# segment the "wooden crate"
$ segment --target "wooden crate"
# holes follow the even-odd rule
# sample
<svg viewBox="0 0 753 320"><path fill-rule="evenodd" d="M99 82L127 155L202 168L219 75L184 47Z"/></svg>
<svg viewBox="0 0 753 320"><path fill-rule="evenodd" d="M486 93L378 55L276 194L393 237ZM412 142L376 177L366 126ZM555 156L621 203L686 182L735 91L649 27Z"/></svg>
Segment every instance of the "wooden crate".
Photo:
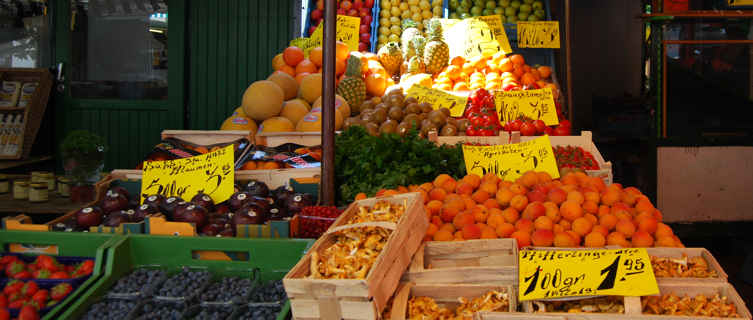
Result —
<svg viewBox="0 0 753 320"><path fill-rule="evenodd" d="M276 133L257 133L254 142L259 145L264 145L270 147L275 147L287 143L292 143L307 146L317 146L322 144L321 132L280 132Z"/></svg>
<svg viewBox="0 0 753 320"><path fill-rule="evenodd" d="M161 134L161 139L175 138L184 141L203 146L212 145L222 143L231 143L237 140L245 138L249 140L250 142L253 141L253 133L249 131L235 130L215 130L211 131L195 130L164 130Z"/></svg>
<svg viewBox="0 0 753 320"><path fill-rule="evenodd" d="M549 136L550 141L552 146L578 146L591 153L599 165L600 170L585 170L589 176L602 178L607 186L613 183L613 177L612 166L611 162L605 160L593 142L592 136L592 132L588 131L582 131L580 136ZM539 136L520 136L520 142L525 142L539 138Z"/></svg>
<svg viewBox="0 0 753 320"><path fill-rule="evenodd" d="M518 312L511 313L499 312L481 312L474 315L474 320L504 320L508 319L519 320L565 320L566 318L562 316L546 315L535 314Z"/></svg>
<svg viewBox="0 0 753 320"><path fill-rule="evenodd" d="M439 136L436 131L430 131L427 138L431 141L440 146L443 145L455 145L458 143L471 143L491 145L501 145L521 142L520 141L520 132L515 132L509 133L501 130L498 136Z"/></svg>
<svg viewBox="0 0 753 320"><path fill-rule="evenodd" d="M736 318L702 317L668 316L644 315L641 317L650 317L654 319L707 319L711 320L732 319L751 319L751 313L747 308L745 302L736 291L732 285L728 283L690 283L686 284L659 284L659 290L661 295L665 294L674 293L681 297L685 295L692 297L700 294L708 296L712 296L716 294L727 297L727 301L732 303L736 306L737 312L740 317Z"/></svg>
<svg viewBox="0 0 753 320"><path fill-rule="evenodd" d="M664 257L677 258L681 258L683 253L689 258L700 256L706 261L710 269L716 271L718 277L712 278L674 278L656 277L658 284L670 284L674 283L685 284L727 282L727 275L721 266L709 251L704 248L646 248L647 251L650 256Z"/></svg>
<svg viewBox="0 0 753 320"><path fill-rule="evenodd" d="M503 239L482 239L457 242L441 242L433 241L424 243L415 255L408 270L403 276L403 281L410 281L418 284L433 283L487 283L517 285L518 275L518 252L516 240L511 238Z"/></svg>
<svg viewBox="0 0 753 320"><path fill-rule="evenodd" d="M309 251L283 279L284 286L291 303L293 315L296 319L377 319L397 287L401 276L408 266L414 253L418 250L429 223L420 193L407 193L388 197L366 199L354 202L344 211L323 236L318 239ZM331 232L345 225L350 218L356 214L360 206L372 206L381 199L397 204L405 204L406 211L389 237L385 246L364 280L338 279L309 279L305 277L310 274L311 252L321 251L333 244L335 234Z"/></svg>
<svg viewBox="0 0 753 320"><path fill-rule="evenodd" d="M623 300L624 310L624 314L606 313L572 313L560 312L542 313L534 312L533 301L525 301L521 303L522 310L527 313L546 315L562 316L568 319L612 319L613 317L626 316L629 318L640 315L641 311L641 306L640 297L630 297L623 296L619 297ZM583 299L589 299L595 297L583 297Z"/></svg>
<svg viewBox="0 0 753 320"><path fill-rule="evenodd" d="M400 285L393 298L390 318L384 320L405 320L408 309L408 302L411 297L428 297L434 299L439 306L454 310L460 305L459 298L465 298L469 300L483 295L490 291L497 291L507 293L510 301L508 312L515 312L517 309L517 292L512 285L475 284L416 284L409 282L403 282ZM503 312L498 312L501 314L508 314Z"/></svg>
<svg viewBox="0 0 753 320"><path fill-rule="evenodd" d="M1 155L0 159L23 159L28 157L45 113L53 83L53 79L48 69L42 68L37 69L15 68L0 68L0 82L5 81L18 81L22 83L35 82L39 83L34 93L31 100L26 107L4 107L0 108L0 113L7 114L23 114L23 135L20 147L15 155Z"/></svg>

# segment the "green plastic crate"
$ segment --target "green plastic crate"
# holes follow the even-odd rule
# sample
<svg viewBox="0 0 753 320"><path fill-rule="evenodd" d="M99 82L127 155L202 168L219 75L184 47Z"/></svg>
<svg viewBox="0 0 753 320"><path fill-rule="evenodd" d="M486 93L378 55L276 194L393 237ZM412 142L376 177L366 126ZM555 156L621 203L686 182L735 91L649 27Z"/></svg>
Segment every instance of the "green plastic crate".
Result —
<svg viewBox="0 0 753 320"><path fill-rule="evenodd" d="M28 254L46 254L54 256L64 256L95 257L95 266L91 276L84 282L56 307L47 313L42 319L57 319L57 315L78 299L81 295L102 277L104 266L106 249L118 242L119 237L111 234L98 234L67 232L44 232L22 231L0 231L0 253L9 252L9 247L15 244L32 245L36 247L49 246L44 250L34 251L30 245Z"/></svg>
<svg viewBox="0 0 753 320"><path fill-rule="evenodd" d="M260 281L280 280L292 268L312 245L314 241L302 239L285 239L281 240L267 239L220 238L208 237L182 237L147 235L125 235L107 251L105 274L59 317L59 319L77 319L86 312L90 305L102 297L119 279L138 267L159 265L169 273L176 272L184 266L197 267L204 267L214 274L222 276L239 276L238 270L248 270L259 269ZM195 258L198 251L222 251L229 257L242 259L232 261L202 260ZM289 306L284 306L279 319L284 319L290 311Z"/></svg>

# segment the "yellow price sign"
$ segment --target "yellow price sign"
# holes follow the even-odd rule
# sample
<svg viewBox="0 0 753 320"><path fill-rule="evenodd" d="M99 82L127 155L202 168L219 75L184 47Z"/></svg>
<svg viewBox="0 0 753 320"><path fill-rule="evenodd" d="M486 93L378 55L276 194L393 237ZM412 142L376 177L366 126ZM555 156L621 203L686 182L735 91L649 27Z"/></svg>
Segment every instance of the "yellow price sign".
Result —
<svg viewBox="0 0 753 320"><path fill-rule="evenodd" d="M501 47L501 49L505 54L509 54L513 51L510 45L509 40L505 31L501 16L497 15L493 15L489 16L481 16L476 18L484 22L488 25L497 41Z"/></svg>
<svg viewBox="0 0 753 320"><path fill-rule="evenodd" d="M728 5L732 7L741 6L753 6L753 0L727 0Z"/></svg>
<svg viewBox="0 0 753 320"><path fill-rule="evenodd" d="M518 48L560 48L560 40L559 21L518 21L517 26Z"/></svg>
<svg viewBox="0 0 753 320"><path fill-rule="evenodd" d="M294 46L299 48L303 50L304 52L304 56L308 59L309 53L315 47L312 42L310 38L301 37L293 39L289 42L289 46Z"/></svg>
<svg viewBox="0 0 753 320"><path fill-rule="evenodd" d="M501 121L505 123L516 120L518 117L523 116L535 120L543 120L547 126L550 126L559 124L553 93L551 88L545 88L546 89L526 90L502 91L495 92L495 107Z"/></svg>
<svg viewBox="0 0 753 320"><path fill-rule="evenodd" d="M519 301L580 296L612 295L621 296L641 296L658 294L659 291L647 251L642 248L623 248L625 249L573 250L520 250L519 255Z"/></svg>
<svg viewBox="0 0 753 320"><path fill-rule="evenodd" d="M552 148L549 137L546 135L536 139L516 144L484 146L479 146L463 145L463 154L466 166L467 172L476 174L482 176L490 172L495 174L505 181L513 181L528 171L546 172L553 178L559 178L559 173L555 157Z"/></svg>
<svg viewBox="0 0 753 320"><path fill-rule="evenodd" d="M465 19L458 22L444 22L442 27L449 26L449 30L444 33L445 42L448 44L450 51L450 57L462 56L468 59L479 56L490 56L500 51L507 53L512 52L504 30L498 16L494 17L490 16L484 20L478 17ZM504 39L497 38L497 35L504 35ZM490 26L486 21L491 21L494 27ZM494 28L498 29L495 32Z"/></svg>
<svg viewBox="0 0 753 320"><path fill-rule="evenodd" d="M347 44L351 51L358 51L360 21L360 17L354 17L342 15L337 15L336 30L336 40ZM324 20L317 27L310 37L310 48L312 49L316 47L322 46L323 40L323 34ZM305 54L309 51L304 50Z"/></svg>
<svg viewBox="0 0 753 320"><path fill-rule="evenodd" d="M232 144L216 151L193 157L181 159L162 161L146 161L143 168L141 194L143 199L149 195L160 194L166 196L178 196L184 199L190 199L200 192L209 195L215 203L219 203L230 198L234 191L234 148Z"/></svg>
<svg viewBox="0 0 753 320"><path fill-rule="evenodd" d="M457 93L452 93L437 89L430 88L419 85L414 85L407 90L407 96L416 98L420 104L424 102L431 104L434 110L438 110L442 108L448 108L452 117L459 117L463 115L468 97L465 95L461 95Z"/></svg>

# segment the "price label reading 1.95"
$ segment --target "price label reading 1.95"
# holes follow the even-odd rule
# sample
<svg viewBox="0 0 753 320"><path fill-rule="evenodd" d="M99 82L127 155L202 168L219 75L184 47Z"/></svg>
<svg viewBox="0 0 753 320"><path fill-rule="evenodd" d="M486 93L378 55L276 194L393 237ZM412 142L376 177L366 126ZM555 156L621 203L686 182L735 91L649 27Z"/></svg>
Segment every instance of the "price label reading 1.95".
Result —
<svg viewBox="0 0 753 320"><path fill-rule="evenodd" d="M633 248L611 250L524 250L519 253L519 301L529 300L581 296L611 295L632 296L652 295L659 293L658 287L654 276L649 257L645 249Z"/></svg>

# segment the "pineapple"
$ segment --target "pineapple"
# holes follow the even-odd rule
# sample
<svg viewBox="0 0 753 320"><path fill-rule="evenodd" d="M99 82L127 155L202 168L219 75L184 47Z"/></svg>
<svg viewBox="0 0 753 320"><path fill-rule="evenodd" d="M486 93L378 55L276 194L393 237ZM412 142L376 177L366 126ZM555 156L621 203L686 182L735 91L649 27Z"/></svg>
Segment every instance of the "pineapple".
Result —
<svg viewBox="0 0 753 320"><path fill-rule="evenodd" d="M361 74L361 59L351 54L348 59L346 72L345 75L339 83L336 89L336 93L345 99L350 106L360 106L365 99L366 95L366 86Z"/></svg>
<svg viewBox="0 0 753 320"><path fill-rule="evenodd" d="M424 49L423 59L428 73L435 74L439 73L442 70L448 65L449 55L449 48L447 44L442 41L442 27L439 21L433 18L429 24L429 40Z"/></svg>
<svg viewBox="0 0 753 320"><path fill-rule="evenodd" d="M426 44L426 38L420 35L417 36L412 39L413 46L414 46L416 51L416 55L420 57L423 57Z"/></svg>
<svg viewBox="0 0 753 320"><path fill-rule="evenodd" d="M408 79L414 76L422 73L425 71L425 67L421 57L415 56L410 59L406 72L401 76L400 81L401 84L405 82Z"/></svg>
<svg viewBox="0 0 753 320"><path fill-rule="evenodd" d="M417 54L416 49L416 48L413 41L407 41L407 43L402 47L403 57L403 64L407 64L409 60ZM401 71L401 73L405 73L403 72Z"/></svg>
<svg viewBox="0 0 753 320"><path fill-rule="evenodd" d="M402 27L401 42L400 44L402 49L405 50L411 40L416 36L421 35L421 31L417 28L418 24L414 21L410 19L405 19L402 23Z"/></svg>
<svg viewBox="0 0 753 320"><path fill-rule="evenodd" d="M397 73L403 60L403 57L398 44L395 42L391 42L380 48L377 55L381 63L389 74L393 75Z"/></svg>

